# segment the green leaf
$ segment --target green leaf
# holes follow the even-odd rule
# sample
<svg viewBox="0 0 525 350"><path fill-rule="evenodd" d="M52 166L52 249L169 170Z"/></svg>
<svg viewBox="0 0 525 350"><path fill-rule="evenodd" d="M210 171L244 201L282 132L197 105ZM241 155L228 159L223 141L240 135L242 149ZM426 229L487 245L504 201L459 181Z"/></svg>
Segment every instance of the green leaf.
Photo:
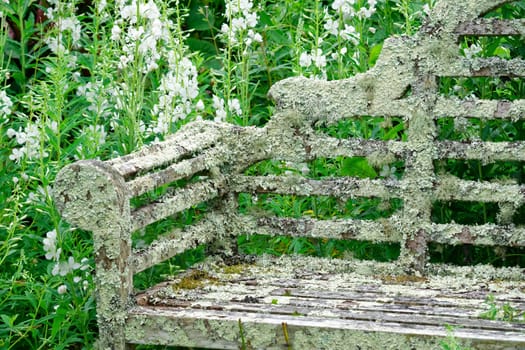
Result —
<svg viewBox="0 0 525 350"><path fill-rule="evenodd" d="M56 315L53 320L52 330L51 334L52 338L55 338L63 326L63 322L66 316L66 311L62 308L59 307L56 311Z"/></svg>
<svg viewBox="0 0 525 350"><path fill-rule="evenodd" d="M14 328L14 323L18 315L16 314L11 317L8 316L4 314L1 314L0 317L2 320L9 328L10 329Z"/></svg>
<svg viewBox="0 0 525 350"><path fill-rule="evenodd" d="M208 16L210 23L208 23L204 14L206 10L206 8L200 6L197 2L191 9L186 22L191 29L198 31L206 31L210 30L210 26L213 27L215 20L213 9L208 8L207 10L209 11Z"/></svg>
<svg viewBox="0 0 525 350"><path fill-rule="evenodd" d="M372 179L377 177L377 173L369 164L366 158L359 157L349 158L343 160L343 165L340 173L344 176L350 176L362 178L370 178Z"/></svg>
<svg viewBox="0 0 525 350"><path fill-rule="evenodd" d="M494 50L493 55L496 56L506 59L510 59L511 58L510 51L509 49L503 46L499 46Z"/></svg>
<svg viewBox="0 0 525 350"><path fill-rule="evenodd" d="M393 127L388 130L388 131L383 138L385 140L387 140L396 139L400 133L404 130L404 125L401 123Z"/></svg>
<svg viewBox="0 0 525 350"><path fill-rule="evenodd" d="M190 37L186 39L186 44L188 45L192 52L198 52L202 53L205 57L214 56L217 54L215 47L210 41L203 40L195 38Z"/></svg>
<svg viewBox="0 0 525 350"><path fill-rule="evenodd" d="M380 54L382 49L383 43L379 43L381 44L374 45L370 50L368 61L370 67L374 66Z"/></svg>

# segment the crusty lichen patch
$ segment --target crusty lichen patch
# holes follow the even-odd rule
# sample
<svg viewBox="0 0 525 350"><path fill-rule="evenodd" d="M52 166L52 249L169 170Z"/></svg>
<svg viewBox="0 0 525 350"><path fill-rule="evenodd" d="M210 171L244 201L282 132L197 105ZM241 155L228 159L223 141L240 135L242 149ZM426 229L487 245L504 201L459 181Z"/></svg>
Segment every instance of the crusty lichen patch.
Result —
<svg viewBox="0 0 525 350"><path fill-rule="evenodd" d="M174 291L181 289L188 290L199 288L205 284L208 285L213 284L218 282L217 278L211 275L206 271L198 269L193 269L179 280L175 283L171 285Z"/></svg>

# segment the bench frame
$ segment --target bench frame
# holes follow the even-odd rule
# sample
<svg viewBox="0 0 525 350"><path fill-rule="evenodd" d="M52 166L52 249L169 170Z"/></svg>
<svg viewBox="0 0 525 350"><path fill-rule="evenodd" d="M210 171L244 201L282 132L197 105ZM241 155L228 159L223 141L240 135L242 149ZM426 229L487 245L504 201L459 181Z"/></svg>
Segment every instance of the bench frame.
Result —
<svg viewBox="0 0 525 350"><path fill-rule="evenodd" d="M336 337L343 349L346 335L359 333L361 341L387 344L394 339L406 345L429 344L447 335L445 330L432 334L423 332L424 343L418 343L412 338L418 334L391 329L377 330L389 336L382 340L369 331L370 323L336 323L317 328L314 321L294 323L272 314L257 317L246 324L225 313L221 317L230 323L216 323L206 312L147 307L133 290L133 275L189 249L205 244L225 260L236 255L235 237L245 233L367 240L377 242L401 242L401 257L391 264L361 262L369 269L384 270L394 276L408 275L424 278L437 271L463 276L490 276L491 281L503 280L507 292L519 306L525 304L523 269L482 267L438 267L428 263L427 244L431 243L525 247L525 228L512 225L512 216L525 201L525 185L468 181L436 174L433 163L437 159L480 159L486 162L505 160L525 161L525 142L474 142L436 141L436 120L445 117L519 120L525 118L525 100L505 101L449 98L438 94L438 76L525 76L524 59L468 59L459 55L458 40L465 35L525 35L524 20L482 19L482 15L509 1L441 1L437 3L428 21L416 36L389 38L374 68L349 79L331 82L298 78L287 79L273 86L269 94L277 102L277 112L264 128L242 127L206 121L190 123L165 141L148 146L135 153L108 161L82 160L65 167L57 177L54 189L55 203L67 222L93 233L96 268L97 306L101 348L124 349L128 341L141 343L140 337L154 343L233 348L248 339L254 344L262 335L248 332L250 322L258 329L284 332L285 345L299 344L293 329L312 329L312 338ZM388 218L374 221L294 219L238 214L238 193L272 193L311 196L399 198L403 199L403 210ZM337 178L314 180L297 175L273 176L244 176L245 168L263 160L274 159L300 163L322 157L331 158L365 156L378 167L399 158L406 160L403 179L375 179ZM318 133L317 126L336 123L342 117L364 116L401 117L408 125L408 141L340 140ZM434 200L458 200L499 203L498 224L469 225L432 223L430 217ZM206 201L212 209L198 223L161 237L145 250L132 249L131 233L137 230ZM525 336L518 335L521 325L515 325L516 332L508 331L509 338L495 344L496 336L454 334L474 347L501 348L525 346ZM198 176L198 181L187 184L140 208L131 208L130 199L179 180ZM199 331L217 336L217 328L229 324L230 342L220 339L188 340L189 334ZM156 327L164 329L155 334Z"/></svg>

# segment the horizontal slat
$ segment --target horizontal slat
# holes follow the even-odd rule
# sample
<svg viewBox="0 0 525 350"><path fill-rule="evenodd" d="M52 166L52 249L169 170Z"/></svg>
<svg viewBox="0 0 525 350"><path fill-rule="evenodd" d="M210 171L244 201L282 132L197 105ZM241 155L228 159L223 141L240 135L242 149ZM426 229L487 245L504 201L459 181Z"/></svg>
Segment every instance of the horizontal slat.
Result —
<svg viewBox="0 0 525 350"><path fill-rule="evenodd" d="M145 172L156 167L161 167L178 160L186 156L189 156L214 144L222 136L224 125L203 121L199 122L194 122L186 125L176 134L161 142L152 144L143 148L139 151L128 155L107 161L107 163L115 168L123 177L127 178L141 172Z"/></svg>
<svg viewBox="0 0 525 350"><path fill-rule="evenodd" d="M395 228L399 224L399 218L395 217L375 220L357 220L345 219L319 220L307 218L296 219L292 218L269 217L258 217L247 215L243 215L238 218L240 232L238 234L246 233L251 234L278 235L286 235L298 237L328 238L337 239L348 239L365 240L379 242L399 242L402 238L401 234Z"/></svg>
<svg viewBox="0 0 525 350"><path fill-rule="evenodd" d="M477 159L482 160L486 163L497 161L525 161L525 141L507 142L494 142L472 141L467 142L449 141L436 141L437 157L439 159Z"/></svg>
<svg viewBox="0 0 525 350"><path fill-rule="evenodd" d="M257 289L258 285L252 285L242 280L232 282L241 285L222 291L221 301L214 293L209 293L206 286L195 291L190 298L159 298L155 306L180 307L193 307L212 310L266 314L276 314L292 316L337 318L343 321L370 320L389 322L401 322L407 325L433 326L450 325L459 325L463 327L493 329L501 331L516 331L516 327L510 323L495 324L489 320L476 318L486 310L485 302L487 297L487 291L477 291L477 293L440 293L435 289L412 285L409 292L406 285L395 285L399 290L396 296L387 288L393 288L392 284L385 286L365 284L361 287L354 286L333 291L333 287L320 288L328 276L322 274L308 276L307 278L276 279L268 282L268 295L263 297ZM503 302L509 302L520 311L525 306L525 301L505 298ZM139 296L141 302L147 303L155 293L148 296ZM381 283L375 276L370 279ZM502 298L498 296L497 302L502 302ZM170 287L166 283L162 288ZM281 288L283 284L289 286Z"/></svg>
<svg viewBox="0 0 525 350"><path fill-rule="evenodd" d="M496 77L500 76L511 77L525 77L525 60L516 58L508 60L496 57L490 57L492 58L461 59L451 64L436 62L435 70L434 73L439 76L456 77Z"/></svg>
<svg viewBox="0 0 525 350"><path fill-rule="evenodd" d="M319 220L307 218L297 219L293 218L267 217L257 217L246 215L238 219L240 231L236 234L245 233L271 235L287 235L295 237L306 237L336 239L352 239L379 242L400 242L402 238L401 226L403 227L402 218L395 217L373 220L355 220L347 219ZM496 246L525 246L525 228L508 225L485 224L481 225L439 224L431 223L428 241L450 245L465 244Z"/></svg>
<svg viewBox="0 0 525 350"><path fill-rule="evenodd" d="M224 147L217 146L212 149L207 150L200 155L190 159L183 160L164 169L154 173L149 173L141 177L138 177L132 180L127 183L130 193L132 197L151 191L158 187L190 176L204 170L209 170L210 168L218 166L224 162L219 155L224 152Z"/></svg>
<svg viewBox="0 0 525 350"><path fill-rule="evenodd" d="M235 192L262 193L291 194L309 196L331 196L346 199L356 197L369 197L390 198L400 196L402 185L401 181L393 179L361 179L350 177L330 178L318 180L311 179L296 175L291 175L277 176L273 175L263 176L247 176L240 175L231 177L231 185L230 189Z"/></svg>
<svg viewBox="0 0 525 350"><path fill-rule="evenodd" d="M219 196L220 189L225 183L225 179L214 179L191 184L179 189L174 190L173 194L164 195L155 202L140 208L132 212L132 231L135 231L157 221L201 203Z"/></svg>
<svg viewBox="0 0 525 350"><path fill-rule="evenodd" d="M473 348L497 350L519 349L524 345L523 338L519 331L481 330L477 328L460 327L450 332L444 325L432 326L404 325L401 320L390 322L372 319L366 320L328 320L321 317L303 317L295 315L287 315L273 314L269 315L240 312L208 310L175 310L159 307L135 307L127 316L126 336L129 342L140 344L152 344L175 345L187 347L231 349L236 350L243 347L243 343L255 344L264 349L282 349L293 348L347 350L349 344L368 344L368 349L384 349L391 348L393 344L399 345L398 349L438 349L447 336L453 336L456 344ZM421 317L414 317L410 319L416 322L421 321Z"/></svg>
<svg viewBox="0 0 525 350"><path fill-rule="evenodd" d="M241 175L232 177L230 189L235 192L289 194L307 196L330 196L345 199L356 197L399 198L404 196L404 189L407 185L405 181L390 179L361 179L350 177L333 178L318 180L311 179L296 175L277 176L273 175L263 176L246 176ZM494 182L484 182L465 180L452 176L442 176L434 180L434 193L432 198L438 200L456 200L486 202L510 202L515 203L516 207L525 202L525 185L505 184Z"/></svg>
<svg viewBox="0 0 525 350"><path fill-rule="evenodd" d="M463 180L453 176L442 177L437 178L435 183L435 187L433 199L444 201L454 200L459 201L492 202L509 202L515 204L516 208L525 202L525 186L514 184L503 184L495 182L485 182Z"/></svg>
<svg viewBox="0 0 525 350"><path fill-rule="evenodd" d="M514 121L525 118L525 100L521 99L513 101L477 99L467 99L451 98L440 96L437 101L434 109L436 118L447 117L458 117L488 119L510 119Z"/></svg>
<svg viewBox="0 0 525 350"><path fill-rule="evenodd" d="M130 264L133 273L137 273L155 265L187 250L195 248L199 245L207 243L220 236L219 230L224 230L224 225L222 225L224 218L220 215L216 213L209 213L198 222L186 227L183 229L177 228L159 238L153 242L145 249L135 249L130 260Z"/></svg>
<svg viewBox="0 0 525 350"><path fill-rule="evenodd" d="M429 236L429 240L437 243L454 245L461 244L486 245L489 246L525 246L525 227L517 227L513 225L498 225L494 224L472 225L463 225L450 223L448 224L432 224Z"/></svg>
<svg viewBox="0 0 525 350"><path fill-rule="evenodd" d="M339 139L319 134L309 139L305 140L305 146L310 149L311 158L322 157L327 158L339 156L352 157L358 156L363 157L374 155L381 155L385 156L389 154L400 157L404 155L408 146L407 142L397 141L390 141L370 140L358 138L346 139Z"/></svg>
<svg viewBox="0 0 525 350"><path fill-rule="evenodd" d="M487 18L479 18L472 21L463 22L455 29L455 34L461 35L484 36L494 36L517 35L525 36L525 19L519 19L507 20L495 18L485 19Z"/></svg>

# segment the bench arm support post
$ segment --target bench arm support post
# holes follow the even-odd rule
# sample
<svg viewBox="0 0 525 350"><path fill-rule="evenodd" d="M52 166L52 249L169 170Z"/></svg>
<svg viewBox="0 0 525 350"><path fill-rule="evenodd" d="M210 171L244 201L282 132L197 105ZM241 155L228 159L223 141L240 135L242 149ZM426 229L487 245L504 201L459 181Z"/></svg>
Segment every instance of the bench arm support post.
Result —
<svg viewBox="0 0 525 350"><path fill-rule="evenodd" d="M128 263L131 252L130 213L129 196L125 190L124 179L111 167L99 161L91 160L77 162L66 167L58 174L53 191L54 197L57 207L66 221L82 229L91 231L93 235L96 269L97 313L99 329L98 349L125 349L124 327L126 314L126 310L130 303L130 296L133 287L131 270Z"/></svg>

